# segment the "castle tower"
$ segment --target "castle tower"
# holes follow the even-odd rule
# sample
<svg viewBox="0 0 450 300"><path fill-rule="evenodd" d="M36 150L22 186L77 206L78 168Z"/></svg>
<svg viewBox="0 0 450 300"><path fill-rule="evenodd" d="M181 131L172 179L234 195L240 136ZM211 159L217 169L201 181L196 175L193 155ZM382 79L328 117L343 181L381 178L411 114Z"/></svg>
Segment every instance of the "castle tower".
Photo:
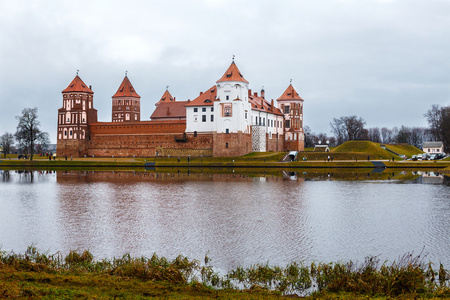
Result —
<svg viewBox="0 0 450 300"><path fill-rule="evenodd" d="M248 88L249 82L244 78L233 59L232 63L221 78L216 82L217 94L214 104L214 112L215 116L214 129L215 136L214 139L214 156L222 156L243 155L251 152L252 145L251 138L251 106L248 97Z"/></svg>
<svg viewBox="0 0 450 300"><path fill-rule="evenodd" d="M126 74L122 82L117 91L112 97L112 122L133 122L140 121L140 97L135 90Z"/></svg>
<svg viewBox="0 0 450 300"><path fill-rule="evenodd" d="M77 74L67 88L62 91L63 97L63 107L58 110L58 124L57 153L58 156L67 156L80 157L87 154L87 144L90 138L89 124L97 122L97 110L93 108L93 91L81 79Z"/></svg>
<svg viewBox="0 0 450 300"><path fill-rule="evenodd" d="M303 118L303 103L304 101L299 95L291 83L283 94L277 99L278 105L283 113L285 121L284 132L285 143L284 147L286 150L304 151L304 141Z"/></svg>
<svg viewBox="0 0 450 300"><path fill-rule="evenodd" d="M172 96L168 90L168 86L166 89L166 90L159 101L154 105L157 106L161 103L164 103L175 102L175 98L173 97Z"/></svg>

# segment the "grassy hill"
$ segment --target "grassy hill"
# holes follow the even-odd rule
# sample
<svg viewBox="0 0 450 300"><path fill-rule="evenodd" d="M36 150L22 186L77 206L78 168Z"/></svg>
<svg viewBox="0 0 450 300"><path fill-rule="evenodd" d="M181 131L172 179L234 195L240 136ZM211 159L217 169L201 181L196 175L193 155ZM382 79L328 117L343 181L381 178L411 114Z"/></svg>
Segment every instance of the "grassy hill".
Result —
<svg viewBox="0 0 450 300"><path fill-rule="evenodd" d="M403 154L409 157L411 157L411 156L424 153L423 151L416 147L411 145L401 144L385 144L385 146L386 148L399 154Z"/></svg>
<svg viewBox="0 0 450 300"><path fill-rule="evenodd" d="M349 153L362 154L376 158L390 159L393 155L392 153L380 147L380 144L368 141L348 141L332 150L331 153Z"/></svg>

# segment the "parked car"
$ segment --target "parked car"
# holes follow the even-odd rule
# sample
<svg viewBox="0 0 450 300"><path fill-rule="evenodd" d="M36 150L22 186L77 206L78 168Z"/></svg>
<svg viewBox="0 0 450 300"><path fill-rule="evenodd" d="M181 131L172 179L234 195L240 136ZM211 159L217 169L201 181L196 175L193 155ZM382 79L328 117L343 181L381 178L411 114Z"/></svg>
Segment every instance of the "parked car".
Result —
<svg viewBox="0 0 450 300"><path fill-rule="evenodd" d="M418 160L422 160L423 154L418 154L417 157Z"/></svg>
<svg viewBox="0 0 450 300"><path fill-rule="evenodd" d="M418 160L418 155L413 155L411 159L411 160L416 161Z"/></svg>

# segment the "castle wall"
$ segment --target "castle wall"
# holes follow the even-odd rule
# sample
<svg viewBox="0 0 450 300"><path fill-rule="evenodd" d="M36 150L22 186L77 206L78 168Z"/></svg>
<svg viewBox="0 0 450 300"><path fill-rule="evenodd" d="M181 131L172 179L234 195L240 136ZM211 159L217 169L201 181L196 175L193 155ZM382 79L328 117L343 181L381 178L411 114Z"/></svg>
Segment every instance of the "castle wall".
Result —
<svg viewBox="0 0 450 300"><path fill-rule="evenodd" d="M272 138L269 137L269 134L266 134L267 147L266 148L268 152L275 152L284 151L284 140L283 135L280 135L272 134Z"/></svg>
<svg viewBox="0 0 450 300"><path fill-rule="evenodd" d="M251 133L249 134L239 132L237 133L228 133L230 134L222 133L213 133L213 156L241 156L252 152L252 137Z"/></svg>
<svg viewBox="0 0 450 300"><path fill-rule="evenodd" d="M285 140L284 143L284 151L304 151L304 141L302 140Z"/></svg>
<svg viewBox="0 0 450 300"><path fill-rule="evenodd" d="M99 157L130 157L170 156L213 156L213 138L212 134L206 135L196 135L198 136L183 134L186 126L184 121L161 122L146 121L142 122L118 123L98 123L90 125L91 133L87 155Z"/></svg>
<svg viewBox="0 0 450 300"><path fill-rule="evenodd" d="M57 143L57 148L56 152L59 157L81 157L87 154L88 152L87 146L87 142L84 140L67 140L59 139Z"/></svg>

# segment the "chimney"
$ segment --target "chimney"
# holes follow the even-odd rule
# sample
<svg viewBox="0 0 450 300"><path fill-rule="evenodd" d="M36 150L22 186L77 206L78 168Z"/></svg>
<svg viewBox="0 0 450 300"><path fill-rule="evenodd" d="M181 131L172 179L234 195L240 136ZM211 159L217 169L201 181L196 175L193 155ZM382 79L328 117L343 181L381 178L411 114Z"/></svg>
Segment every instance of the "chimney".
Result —
<svg viewBox="0 0 450 300"><path fill-rule="evenodd" d="M264 104L264 100L263 99L261 99L261 106L263 108L265 106L263 105ZM256 93L255 93L256 94ZM256 95L255 96L256 96Z"/></svg>
<svg viewBox="0 0 450 300"><path fill-rule="evenodd" d="M167 115L170 115L170 110L168 106L167 109Z"/></svg>
<svg viewBox="0 0 450 300"><path fill-rule="evenodd" d="M248 96L251 96L252 94L252 90L250 89L248 89Z"/></svg>
<svg viewBox="0 0 450 300"><path fill-rule="evenodd" d="M92 85L91 86L90 84L89 89L92 90Z"/></svg>
<svg viewBox="0 0 450 300"><path fill-rule="evenodd" d="M261 90L261 97L265 99L265 91L263 87Z"/></svg>
<svg viewBox="0 0 450 300"><path fill-rule="evenodd" d="M272 98L271 103L271 108L273 112L274 110L274 101Z"/></svg>
<svg viewBox="0 0 450 300"><path fill-rule="evenodd" d="M173 99L174 103L176 101L176 97L174 97Z"/></svg>
<svg viewBox="0 0 450 300"><path fill-rule="evenodd" d="M199 95L202 95L203 94L202 90Z"/></svg>
<svg viewBox="0 0 450 300"><path fill-rule="evenodd" d="M257 97L258 97L258 96L257 92L254 92L254 96Z"/></svg>

